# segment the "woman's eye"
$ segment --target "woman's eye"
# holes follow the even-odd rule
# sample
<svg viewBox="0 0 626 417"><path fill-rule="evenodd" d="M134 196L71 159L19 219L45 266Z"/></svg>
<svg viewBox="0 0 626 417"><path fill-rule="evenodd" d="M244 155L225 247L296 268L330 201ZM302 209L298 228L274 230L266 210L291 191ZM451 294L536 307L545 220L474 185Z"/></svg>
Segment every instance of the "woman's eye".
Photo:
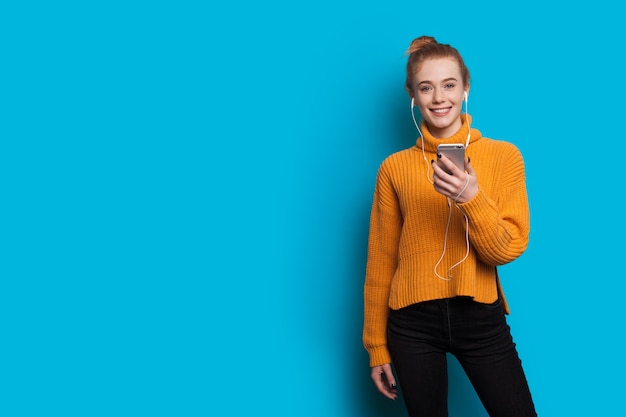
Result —
<svg viewBox="0 0 626 417"><path fill-rule="evenodd" d="M423 87L422 88L421 86L420 91L425 92L431 91L429 90L432 88L425 86Z"/></svg>
<svg viewBox="0 0 626 417"><path fill-rule="evenodd" d="M455 84L446 84L445 87L447 89L451 89L455 87Z"/></svg>

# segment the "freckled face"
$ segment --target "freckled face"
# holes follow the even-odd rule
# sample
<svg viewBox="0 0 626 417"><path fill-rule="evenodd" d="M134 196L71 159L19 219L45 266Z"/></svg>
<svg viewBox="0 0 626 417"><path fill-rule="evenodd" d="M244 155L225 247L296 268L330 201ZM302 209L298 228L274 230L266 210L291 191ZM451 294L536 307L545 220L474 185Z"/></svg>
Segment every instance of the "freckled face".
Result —
<svg viewBox="0 0 626 417"><path fill-rule="evenodd" d="M415 102L432 135L438 138L450 137L460 129L462 125L460 117L465 90L459 66L456 60L447 58L438 58L424 61L414 77L413 92Z"/></svg>

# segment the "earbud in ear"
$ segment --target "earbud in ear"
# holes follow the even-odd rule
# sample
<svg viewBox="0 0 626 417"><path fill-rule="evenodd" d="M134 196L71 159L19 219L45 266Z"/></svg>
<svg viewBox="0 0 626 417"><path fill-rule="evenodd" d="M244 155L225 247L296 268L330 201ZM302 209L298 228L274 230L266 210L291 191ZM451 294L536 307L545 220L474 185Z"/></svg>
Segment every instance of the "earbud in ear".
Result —
<svg viewBox="0 0 626 417"><path fill-rule="evenodd" d="M414 105L414 97L411 97L411 106L413 109Z"/></svg>
<svg viewBox="0 0 626 417"><path fill-rule="evenodd" d="M464 100L467 101L468 99L468 93L466 90L464 93Z"/></svg>

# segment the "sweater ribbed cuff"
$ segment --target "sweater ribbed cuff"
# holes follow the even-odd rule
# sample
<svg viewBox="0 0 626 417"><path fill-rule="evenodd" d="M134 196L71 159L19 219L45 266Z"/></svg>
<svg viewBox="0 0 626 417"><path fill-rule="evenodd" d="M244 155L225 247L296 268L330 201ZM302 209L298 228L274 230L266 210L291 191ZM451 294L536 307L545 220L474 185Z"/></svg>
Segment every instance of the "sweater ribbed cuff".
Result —
<svg viewBox="0 0 626 417"><path fill-rule="evenodd" d="M370 356L370 367L378 366L381 365L391 363L391 358L386 345L385 345L374 348L368 349L368 352Z"/></svg>

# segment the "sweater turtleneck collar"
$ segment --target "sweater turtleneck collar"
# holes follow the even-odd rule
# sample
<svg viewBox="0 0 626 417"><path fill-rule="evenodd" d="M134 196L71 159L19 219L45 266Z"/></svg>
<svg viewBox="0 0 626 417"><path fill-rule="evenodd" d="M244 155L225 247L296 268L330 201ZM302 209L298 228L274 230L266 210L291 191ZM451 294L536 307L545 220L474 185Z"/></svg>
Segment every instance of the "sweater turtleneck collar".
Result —
<svg viewBox="0 0 626 417"><path fill-rule="evenodd" d="M435 152L438 144L460 143L466 145L468 128L468 122L471 127L471 116L467 114L461 114L462 126L454 135L446 138L435 138L429 131L425 122L422 122L422 128L421 126L424 142L424 151ZM470 144L481 138L482 134L478 129L470 128L471 130ZM420 148L422 147L421 140L419 137L416 142L416 146Z"/></svg>

